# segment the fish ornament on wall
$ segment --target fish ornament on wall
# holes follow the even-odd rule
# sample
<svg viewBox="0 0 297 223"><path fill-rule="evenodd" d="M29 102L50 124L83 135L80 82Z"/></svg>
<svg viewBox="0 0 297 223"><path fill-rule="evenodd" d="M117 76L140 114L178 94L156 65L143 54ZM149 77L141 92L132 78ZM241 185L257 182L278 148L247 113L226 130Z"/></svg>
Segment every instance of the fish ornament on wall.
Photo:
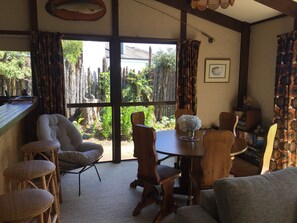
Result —
<svg viewBox="0 0 297 223"><path fill-rule="evenodd" d="M106 7L103 1L101 0L48 0L45 7L47 12L52 15L59 18L66 20L74 20L93 21L98 20L104 16L106 12Z"/></svg>

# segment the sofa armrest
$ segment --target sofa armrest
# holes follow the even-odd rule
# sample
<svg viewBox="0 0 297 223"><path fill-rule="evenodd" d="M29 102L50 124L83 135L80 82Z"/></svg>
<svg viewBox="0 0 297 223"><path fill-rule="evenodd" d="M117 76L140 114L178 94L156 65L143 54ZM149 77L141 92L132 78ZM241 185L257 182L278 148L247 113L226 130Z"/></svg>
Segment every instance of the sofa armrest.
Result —
<svg viewBox="0 0 297 223"><path fill-rule="evenodd" d="M177 209L176 220L177 223L191 223L195 222L212 223L217 223L217 221L210 215L199 205L194 205L192 206L187 206L181 207Z"/></svg>
<svg viewBox="0 0 297 223"><path fill-rule="evenodd" d="M239 177L228 179L222 179L215 181L214 188L215 197L218 209L219 217L221 223L262 222L277 223L281 222L292 223L297 223L297 214L296 210L297 198L297 191L294 189L297 188L297 167L292 167L276 171L269 174L260 175L245 177Z"/></svg>
<svg viewBox="0 0 297 223"><path fill-rule="evenodd" d="M216 220L219 221L218 209L217 206L215 198L214 190L213 189L209 189L207 190L201 190L200 193L199 203L202 208L210 215Z"/></svg>

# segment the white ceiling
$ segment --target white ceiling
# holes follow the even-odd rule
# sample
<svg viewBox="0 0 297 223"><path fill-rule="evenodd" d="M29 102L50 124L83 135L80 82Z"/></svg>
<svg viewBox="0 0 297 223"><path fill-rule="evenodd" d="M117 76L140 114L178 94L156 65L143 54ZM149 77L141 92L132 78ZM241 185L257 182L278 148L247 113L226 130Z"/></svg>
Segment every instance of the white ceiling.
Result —
<svg viewBox="0 0 297 223"><path fill-rule="evenodd" d="M226 9L222 9L220 6L216 11L218 12L244 22L253 23L259 21L276 16L281 14L283 14L275 10L257 2L253 0L235 0L234 5L230 6Z"/></svg>

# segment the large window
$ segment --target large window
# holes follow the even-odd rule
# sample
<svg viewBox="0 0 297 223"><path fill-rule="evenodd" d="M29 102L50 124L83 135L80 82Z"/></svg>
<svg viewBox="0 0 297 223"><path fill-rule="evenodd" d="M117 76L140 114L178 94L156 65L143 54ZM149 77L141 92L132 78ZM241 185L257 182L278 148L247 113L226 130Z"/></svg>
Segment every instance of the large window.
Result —
<svg viewBox="0 0 297 223"><path fill-rule="evenodd" d="M174 128L175 93L176 79L176 45L168 44L149 44L121 43L121 71L115 78L121 78L121 88L111 86L111 72L109 68L111 63L110 52L110 46L108 42L92 41L63 40L63 45L66 91L66 96L68 117L77 127L81 132L85 140L95 142L102 144L104 148L103 161L111 161L113 158L113 152L120 148L112 148L113 144L112 140L121 140L121 159L133 159L133 144L131 136L131 126L130 117L132 112L137 111L144 111L146 116L146 124L151 126L157 129ZM112 100L111 96L112 94L111 89L121 93L121 101ZM120 114L120 120L118 125L113 119L118 110ZM120 139L112 134L117 131L120 131Z"/></svg>
<svg viewBox="0 0 297 223"><path fill-rule="evenodd" d="M122 79L121 83L122 87L122 102L147 102L175 101L176 66L176 45L166 44L146 44L126 43L122 43L121 62L122 73L121 75Z"/></svg>
<svg viewBox="0 0 297 223"><path fill-rule="evenodd" d="M133 158L133 144L131 141L131 128L130 117L132 112L139 111L143 111L145 114L145 124L153 127L157 130L170 128L174 128L175 121L174 117L175 105L176 71L176 45L168 44L158 44L148 43L144 44L123 42L121 45L121 94L122 101L121 106L121 154L122 159L129 159Z"/></svg>
<svg viewBox="0 0 297 223"><path fill-rule="evenodd" d="M112 160L112 155L111 136L112 128L110 96L110 75L109 66L107 62L109 46L109 42L71 40L63 40L62 42L64 57L66 100L68 108L67 113L68 118L72 121L80 131L85 141L89 141L102 144L104 148L104 154L103 161L108 161Z"/></svg>
<svg viewBox="0 0 297 223"><path fill-rule="evenodd" d="M28 95L32 95L32 78L31 69L30 54L29 52L11 51L0 51L0 96L20 96L24 89Z"/></svg>
<svg viewBox="0 0 297 223"><path fill-rule="evenodd" d="M62 43L65 63L64 63L66 86L66 100L68 104L77 103L97 103L110 102L110 77L109 66L106 60L109 44L106 42L84 41L63 40Z"/></svg>

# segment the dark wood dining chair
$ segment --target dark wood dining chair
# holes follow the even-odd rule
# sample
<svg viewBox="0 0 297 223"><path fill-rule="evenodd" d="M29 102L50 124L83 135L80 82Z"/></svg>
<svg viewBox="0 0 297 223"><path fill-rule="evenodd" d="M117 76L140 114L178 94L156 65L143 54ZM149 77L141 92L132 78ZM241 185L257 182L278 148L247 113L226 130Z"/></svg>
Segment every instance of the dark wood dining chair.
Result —
<svg viewBox="0 0 297 223"><path fill-rule="evenodd" d="M203 142L204 154L202 158L192 158L192 164L190 172L190 179L191 179L189 191L189 202L191 199L192 194L193 196L193 204L198 204L199 200L200 190L212 188L215 180L226 177L229 177L230 170L232 165L232 160L230 154L231 148L234 142L235 138L231 131L227 130L207 130L203 138Z"/></svg>
<svg viewBox="0 0 297 223"><path fill-rule="evenodd" d="M233 132L234 136L236 136L236 127L238 123L238 117L235 113L227 112L221 112L219 116L219 129L222 130L228 130Z"/></svg>
<svg viewBox="0 0 297 223"><path fill-rule="evenodd" d="M135 112L131 114L132 133L132 137L134 144L134 152L133 156L137 158L137 155L140 150L142 150L143 149L135 146L134 137L134 127L138 124L144 125L145 121L145 117L144 112L140 111L141 112ZM170 157L169 155L161 154L162 153L157 153L158 157L158 164L159 164L166 159ZM134 181L130 183L130 187L135 188L138 186L143 186L142 182L138 179L135 179Z"/></svg>
<svg viewBox="0 0 297 223"><path fill-rule="evenodd" d="M167 166L163 165L158 165L158 158L157 153L155 147L156 138L156 134L154 128L143 125L136 125L133 132L134 138L135 148L142 148L137 152L138 170L137 177L142 181L144 187L141 200L137 205L133 211L133 216L140 214L141 210L145 207L152 203L156 203L161 205L160 210L156 216L153 222L159 222L166 216L176 210L177 207L174 201L173 192L173 188L175 180L180 174L180 171L172 167ZM161 192L155 187L160 185L161 189Z"/></svg>
<svg viewBox="0 0 297 223"><path fill-rule="evenodd" d="M272 124L274 125L271 125L268 131L266 138L266 142L265 149L262 155L261 156L260 163L258 167L240 158L236 157L233 161L232 167L230 173L236 177L240 177L247 176L262 174L269 172L270 162L273 150L274 141L277 129L277 124Z"/></svg>

